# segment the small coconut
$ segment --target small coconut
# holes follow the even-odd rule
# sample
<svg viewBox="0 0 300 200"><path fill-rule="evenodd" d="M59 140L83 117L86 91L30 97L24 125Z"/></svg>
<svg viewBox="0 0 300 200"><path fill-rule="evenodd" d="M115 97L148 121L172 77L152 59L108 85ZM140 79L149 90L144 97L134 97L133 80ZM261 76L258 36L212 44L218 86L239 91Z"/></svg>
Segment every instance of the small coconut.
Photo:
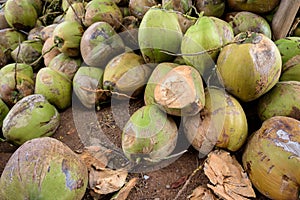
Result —
<svg viewBox="0 0 300 200"><path fill-rule="evenodd" d="M281 68L282 64L279 51L274 42L264 35L265 34L250 32L238 34L235 38L236 42L225 46L221 51L217 61L217 69L227 91L241 100L247 102L257 99L268 91L278 82L281 72Z"/></svg>
<svg viewBox="0 0 300 200"><path fill-rule="evenodd" d="M79 68L81 66L82 62L81 58L74 58L70 57L63 53L60 53L51 60L48 66L48 67L65 74L70 80L72 80L76 72Z"/></svg>
<svg viewBox="0 0 300 200"><path fill-rule="evenodd" d="M221 17L223 14L225 10L225 1L223 0L196 0L195 6L196 6L198 12L204 12L204 15L207 16Z"/></svg>
<svg viewBox="0 0 300 200"><path fill-rule="evenodd" d="M171 55L167 54L161 51L167 51L173 53L178 53L180 46L182 38L182 33L177 14L174 12L169 11L158 8L152 8L147 11L140 24L138 36L140 49L146 63L156 63L172 61L175 57Z"/></svg>
<svg viewBox="0 0 300 200"><path fill-rule="evenodd" d="M58 49L63 53L71 57L75 57L80 55L80 44L81 38L84 32L83 28L78 22L74 21L64 21L56 26L53 32L54 43L58 45Z"/></svg>
<svg viewBox="0 0 300 200"><path fill-rule="evenodd" d="M112 26L105 22L96 22L89 27L84 33L81 40L80 47L82 57L85 63L90 66L95 67L100 67L104 68L109 61L114 57L125 51L125 47L123 42L121 38L115 31Z"/></svg>
<svg viewBox="0 0 300 200"><path fill-rule="evenodd" d="M203 109L205 102L204 90L203 86L202 79L198 71L194 68L190 66L186 65L180 65L167 72L158 82L154 90L154 99L156 103L160 106L169 114L179 116L189 116L196 115L199 111Z"/></svg>
<svg viewBox="0 0 300 200"><path fill-rule="evenodd" d="M244 111L242 107L238 101L231 95L226 92L222 89L214 87L210 87L205 89L205 106L203 110L195 116L185 117L183 119L183 123L184 131L188 139L191 143L194 148L200 152L199 156L202 157L208 154L215 146L227 149L231 151L237 151L244 143L247 137L248 131L248 126L246 116Z"/></svg>
<svg viewBox="0 0 300 200"><path fill-rule="evenodd" d="M166 62L164 62L157 65L152 72L148 80L145 90L144 95L144 99L145 105L157 104L155 102L154 95L154 91L156 86L161 80L169 71L177 66L178 66L178 64Z"/></svg>
<svg viewBox="0 0 300 200"><path fill-rule="evenodd" d="M118 55L110 61L106 66L104 70L103 81L103 88L116 92L120 94L125 94L129 96L135 97L141 94L143 90L142 90L145 86L152 71L150 67L145 64L142 57L134 53L128 52ZM114 95L112 97L121 98L123 96Z"/></svg>
<svg viewBox="0 0 300 200"><path fill-rule="evenodd" d="M134 162L138 162L148 158L152 161L156 162L166 158L166 157L170 155L175 148L177 141L178 130L176 125L172 118L169 117L155 105L147 105L149 106L144 106L139 109L131 116L129 120L126 124L123 130L122 137L122 148L124 153L130 160Z"/></svg>
<svg viewBox="0 0 300 200"><path fill-rule="evenodd" d="M91 25L95 22L103 21L109 23L116 31L120 26L123 18L121 10L119 8L113 1L109 0L93 0L88 3L85 7L86 12L85 10L84 22L83 22L86 27L87 25L87 27Z"/></svg>
<svg viewBox="0 0 300 200"><path fill-rule="evenodd" d="M299 199L300 173L299 169L300 165L299 156L300 158L300 137L299 133L300 129L300 122L295 119L283 116L274 116L264 122L258 130L252 134L248 141L242 156L242 161L245 171L247 172L252 183L260 193L271 199L279 199L284 200Z"/></svg>
<svg viewBox="0 0 300 200"><path fill-rule="evenodd" d="M300 120L300 98L299 94L300 90L300 82L296 81L281 81L283 82L278 82L270 91L265 94L259 99L258 108L258 114L261 120L264 121L274 116L285 116L294 118Z"/></svg>
<svg viewBox="0 0 300 200"><path fill-rule="evenodd" d="M36 76L36 81L34 93L36 94L40 94L46 97L47 100L57 108L61 110L68 108L71 104L72 90L72 81L64 74L48 67L46 67L39 70Z"/></svg>
<svg viewBox="0 0 300 200"><path fill-rule="evenodd" d="M157 1L155 0L129 0L129 5L128 5L131 16L132 15L136 17L140 20L142 20L146 12L152 7L157 5Z"/></svg>
<svg viewBox="0 0 300 200"><path fill-rule="evenodd" d="M56 139L48 137L43 137L30 140L18 148L10 158L5 167L1 176L0 183L1 187L0 189L1 199L6 200L29 199L53 199L54 197L58 199L64 199L81 200L85 193L88 181L88 174L87 167L71 149L60 141Z"/></svg>
<svg viewBox="0 0 300 200"><path fill-rule="evenodd" d="M90 108L95 108L95 107L99 101L104 101L105 99L105 94L102 93L97 91L98 89L102 89L103 75L103 69L99 68L91 67L84 67L84 66L79 68L74 77L73 82L73 90L79 100L85 107Z"/></svg>
<svg viewBox="0 0 300 200"><path fill-rule="evenodd" d="M25 97L16 103L10 110L3 122L3 128L2 126L3 135L7 141L12 143L16 145L20 145L29 140L35 138L40 137L51 136L57 129L60 123L60 115L56 108L48 102L44 96L37 94L33 94Z"/></svg>

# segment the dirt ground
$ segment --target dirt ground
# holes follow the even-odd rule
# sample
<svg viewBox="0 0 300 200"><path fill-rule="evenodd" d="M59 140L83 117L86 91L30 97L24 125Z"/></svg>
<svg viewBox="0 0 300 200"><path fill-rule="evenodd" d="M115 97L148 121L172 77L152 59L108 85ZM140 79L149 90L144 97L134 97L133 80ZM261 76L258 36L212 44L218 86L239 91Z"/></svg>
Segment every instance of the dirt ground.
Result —
<svg viewBox="0 0 300 200"><path fill-rule="evenodd" d="M199 159L197 152L193 148L189 147L187 152L174 162L164 168L149 172L143 173L130 173L128 179L135 177L139 178L138 184L132 189L128 198L130 200L165 200L174 199L182 188L185 181L204 160L205 159ZM57 131L53 136L63 142L73 150L77 151L83 148L83 145L78 135L77 128L74 123L72 108L69 108L61 113L61 124ZM111 107L108 105L101 107L100 111L96 112L101 128L108 138L115 143L116 146L120 147L121 141L121 130L116 124L114 119L113 119ZM193 190L199 185L206 186L208 180L202 171L198 171L191 179L186 189L182 193L178 199L187 199L187 196L191 194ZM6 142L2 142L0 145L0 155L1 159L0 164L0 174L2 172L8 159L17 148L17 147L11 145ZM130 103L129 111L131 115L136 110L143 105L143 101L139 100L131 101ZM89 113L82 112L82 114L79 118L84 122L89 117ZM84 200L91 200L92 198L89 192L88 188ZM268 199L257 193L257 199ZM111 195L107 195L100 198L101 199L110 199ZM254 130L259 124L250 124ZM184 136L180 135L179 139L184 141ZM250 113L249 119L256 117L251 115L251 112L247 112ZM235 154L240 155L240 151ZM123 112L121 108L119 112Z"/></svg>

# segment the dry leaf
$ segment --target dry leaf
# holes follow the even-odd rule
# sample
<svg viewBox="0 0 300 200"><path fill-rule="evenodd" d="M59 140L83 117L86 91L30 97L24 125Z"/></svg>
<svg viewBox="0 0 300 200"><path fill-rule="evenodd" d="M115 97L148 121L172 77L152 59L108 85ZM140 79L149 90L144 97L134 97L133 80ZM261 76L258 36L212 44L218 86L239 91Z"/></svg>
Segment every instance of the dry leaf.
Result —
<svg viewBox="0 0 300 200"><path fill-rule="evenodd" d="M184 176L178 179L174 182L172 183L170 187L173 189L175 189L179 187L185 183L187 181L188 177L189 176Z"/></svg>
<svg viewBox="0 0 300 200"><path fill-rule="evenodd" d="M83 160L89 170L92 167L96 169L98 169L105 168L108 162L108 160L106 156L105 155L106 151L105 149L100 147L101 146L88 146L90 147L85 147L81 153L80 152L80 156L81 160Z"/></svg>
<svg viewBox="0 0 300 200"><path fill-rule="evenodd" d="M194 189L192 194L187 197L191 200L216 200L217 198L213 195L209 189L205 188L202 186L198 186L198 187Z"/></svg>
<svg viewBox="0 0 300 200"><path fill-rule="evenodd" d="M230 200L245 200L250 198L255 197L255 193L252 187L251 181L249 179L246 173L238 162L235 157L231 157L229 153L225 151L221 150L216 150L209 154L204 166L204 173L209 179L212 184L208 184L208 187L215 191L213 192L223 199Z"/></svg>
<svg viewBox="0 0 300 200"><path fill-rule="evenodd" d="M112 200L126 200L130 192L137 183L138 179L139 178L134 177L136 178L133 178L127 183L126 184L115 196L110 199Z"/></svg>
<svg viewBox="0 0 300 200"><path fill-rule="evenodd" d="M123 169L113 170L108 168L104 168L97 170L93 168L91 168L91 170L89 174L89 187L95 192L99 194L108 194L119 190L125 183L128 173L127 171Z"/></svg>

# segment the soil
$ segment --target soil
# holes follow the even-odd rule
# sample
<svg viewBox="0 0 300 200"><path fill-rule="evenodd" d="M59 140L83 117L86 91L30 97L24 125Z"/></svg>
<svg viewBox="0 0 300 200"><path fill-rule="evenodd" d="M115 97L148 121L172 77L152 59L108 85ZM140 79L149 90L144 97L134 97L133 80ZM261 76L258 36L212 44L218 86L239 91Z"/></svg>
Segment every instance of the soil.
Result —
<svg viewBox="0 0 300 200"><path fill-rule="evenodd" d="M181 189L186 180L193 172L197 167L203 163L204 159L198 158L198 152L191 147L189 147L186 152L175 161L166 167L152 171L143 173L129 173L128 180L133 177L138 177L139 179L138 183L131 191L127 199L132 200L165 200L174 199ZM61 125L53 136L64 143L75 151L80 151L84 146L79 137L78 130L91 129L93 125L85 125L84 123L89 121L90 116L90 111L82 110L79 117L74 120L74 106L79 106L74 103L72 108L69 108L61 112ZM119 148L121 145L121 130L114 119L111 107L110 105L105 105L101 107L100 111L95 112L102 130L112 143L113 142ZM201 185L205 187L209 181L201 170L196 173L191 179L185 190L183 190L178 200L187 199L187 198L197 186ZM12 154L16 149L18 148L6 142L0 142L0 172L1 175L6 163ZM131 114L143 105L143 100L132 100L129 105L129 114ZM115 111L123 117L122 112L124 112L124 106L121 102L120 105L117 105ZM90 194L89 188L87 191L84 200L89 200L93 199ZM267 198L261 195L257 192L257 199L262 199L267 200ZM82 127L76 126L76 120L82 121ZM106 195L98 199L110 199L111 195ZM253 129L257 128L259 124L251 124ZM180 135L179 139L184 141L184 136ZM242 152L236 152L237 158ZM126 122L126 117L125 117L122 123Z"/></svg>

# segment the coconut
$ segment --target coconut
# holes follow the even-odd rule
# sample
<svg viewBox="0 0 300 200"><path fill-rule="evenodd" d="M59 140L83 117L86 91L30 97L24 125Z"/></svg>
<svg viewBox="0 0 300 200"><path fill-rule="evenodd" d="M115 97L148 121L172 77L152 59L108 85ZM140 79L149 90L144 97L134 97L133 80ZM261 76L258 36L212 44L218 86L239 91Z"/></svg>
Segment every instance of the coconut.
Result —
<svg viewBox="0 0 300 200"><path fill-rule="evenodd" d="M124 44L120 36L116 34L115 30L109 24L105 22L96 22L89 27L84 33L81 40L80 47L82 57L85 63L90 66L95 67L100 67L104 68L108 62L114 57L125 51Z"/></svg>
<svg viewBox="0 0 300 200"><path fill-rule="evenodd" d="M44 63L45 66L47 67L52 59L56 56L60 54L61 53L57 47L56 46L54 42L54 38L52 37L49 38L45 41L43 45L42 52Z"/></svg>
<svg viewBox="0 0 300 200"><path fill-rule="evenodd" d="M266 20L262 17L256 14L249 12L244 11L236 13L234 15L230 17L230 19L229 23L232 27L235 35L236 35L242 32L250 31L264 34L269 38L271 39L272 33L270 26Z"/></svg>
<svg viewBox="0 0 300 200"><path fill-rule="evenodd" d="M97 105L98 101L104 101L105 99L105 94L101 93L102 92L97 92L98 89L102 89L103 73L103 69L92 67L80 67L76 73L73 80L73 90L79 100L85 107L89 108L93 108Z"/></svg>
<svg viewBox="0 0 300 200"><path fill-rule="evenodd" d="M129 0L129 5L128 5L131 16L132 15L136 17L140 20L142 20L146 12L152 7L157 5L157 4L156 0Z"/></svg>
<svg viewBox="0 0 300 200"><path fill-rule="evenodd" d="M74 21L64 21L56 26L53 32L54 43L58 45L58 49L63 53L71 57L75 57L80 55L80 44L81 38L84 32L83 28L78 22Z"/></svg>
<svg viewBox="0 0 300 200"><path fill-rule="evenodd" d="M199 156L202 157L208 154L215 146L227 149L231 151L237 151L244 143L247 137L248 131L248 126L246 116L244 111L242 107L238 101L231 95L222 89L214 87L210 87L205 89L205 107L201 112L194 116L184 117L183 122L184 132L194 148L199 151Z"/></svg>
<svg viewBox="0 0 300 200"><path fill-rule="evenodd" d="M183 14L184 14L191 10L192 6L192 0L162 0L162 7L165 9L177 11Z"/></svg>
<svg viewBox="0 0 300 200"><path fill-rule="evenodd" d="M179 24L181 28L183 34L185 34L189 27L190 27L196 23L197 19L197 18L189 16L190 15L184 15L180 13L177 13L178 19Z"/></svg>
<svg viewBox="0 0 300 200"><path fill-rule="evenodd" d="M73 58L66 55L67 54L60 53L51 60L48 66L48 67L65 74L70 80L72 80L76 72L79 68L81 66L82 62L81 58Z"/></svg>
<svg viewBox="0 0 300 200"><path fill-rule="evenodd" d="M0 96L5 103L10 107L11 107L21 99L26 96L33 94L34 90L34 86L33 73L32 69L30 65L13 63L3 67L0 71Z"/></svg>
<svg viewBox="0 0 300 200"><path fill-rule="evenodd" d="M122 20L122 13L118 6L111 0L91 0L85 7L84 25L88 27L89 26L93 24L95 22L103 21L108 23L109 24L116 30L120 27Z"/></svg>
<svg viewBox="0 0 300 200"><path fill-rule="evenodd" d="M230 25L226 22L220 19L213 17L201 16L203 17L198 18L197 22L188 29L184 35L181 45L181 50L184 59L187 64L193 66L199 71L201 75L211 72L211 68L215 65L214 61L216 61L219 52L219 48L232 41L234 36L233 31ZM203 51L209 51L201 54L196 54Z"/></svg>
<svg viewBox="0 0 300 200"><path fill-rule="evenodd" d="M39 70L36 76L36 80L35 91L33 91L37 94L41 94L46 97L47 100L56 107L61 110L68 108L71 104L72 90L72 81L64 74L48 67Z"/></svg>
<svg viewBox="0 0 300 200"><path fill-rule="evenodd" d="M157 8L152 8L147 11L140 24L138 36L140 49L144 59L148 63L156 63L172 61L175 57L171 55L167 54L161 51L168 51L172 53L178 53L180 46L182 37L182 33L180 25L176 13L169 11Z"/></svg>
<svg viewBox="0 0 300 200"><path fill-rule="evenodd" d="M157 65L152 72L148 80L145 90L144 95L144 99L145 105L147 105L156 104L154 98L154 91L156 86L159 82L169 71L177 66L178 66L178 64L166 62L164 62Z"/></svg>
<svg viewBox="0 0 300 200"><path fill-rule="evenodd" d="M241 33L235 37L235 42L224 47L221 51L217 61L217 70L221 77L227 91L244 102L255 100L268 91L278 82L281 72L281 62L280 53L273 41L263 34L251 32Z"/></svg>
<svg viewBox="0 0 300 200"><path fill-rule="evenodd" d="M68 21L76 21L80 24L82 24L84 19L85 11L85 5L81 2L75 2L70 6L73 8L67 9L67 11L65 16L65 20Z"/></svg>
<svg viewBox="0 0 300 200"><path fill-rule="evenodd" d="M5 18L4 11L4 9L0 8L0 30L7 28L9 28L10 27Z"/></svg>
<svg viewBox="0 0 300 200"><path fill-rule="evenodd" d="M202 82L202 78L196 69L190 66L186 65L181 65L172 69L163 76L158 82L154 90L154 99L156 103L160 106L169 114L179 116L189 116L196 115L199 111L203 109L205 102L204 90Z"/></svg>
<svg viewBox="0 0 300 200"><path fill-rule="evenodd" d="M134 53L128 52L118 55L110 61L106 66L104 70L103 81L103 88L116 92L120 94L125 94L129 96L135 97L141 94L143 90L142 90L146 84L150 75L152 71L150 67L144 63L144 61L142 57ZM117 95L113 95L113 97L122 98L122 96Z"/></svg>
<svg viewBox="0 0 300 200"><path fill-rule="evenodd" d="M285 64L288 60L297 55L300 55L300 37L285 37L287 38L282 38L278 40L275 41L275 43L277 46L280 52L282 60L282 63Z"/></svg>
<svg viewBox="0 0 300 200"><path fill-rule="evenodd" d="M232 0L228 0L228 3L227 1L229 8L230 8L236 11L248 11L256 13L260 13L260 14L269 12L270 11L271 11L279 4L280 0L256 0L250 1Z"/></svg>
<svg viewBox="0 0 300 200"><path fill-rule="evenodd" d="M281 81L283 82L278 82L270 91L265 94L259 99L258 108L258 114L261 120L264 121L274 116L286 116L294 118L300 120L300 98L299 94L300 90L300 82L296 81Z"/></svg>
<svg viewBox="0 0 300 200"><path fill-rule="evenodd" d="M248 174L252 183L262 194L271 199L279 199L284 200L299 199L300 173L299 169L300 165L299 154L300 146L300 137L299 133L300 129L300 122L295 119L283 116L275 116L265 121L262 125L260 129L253 133L248 142L242 157L242 161L244 168Z"/></svg>
<svg viewBox="0 0 300 200"><path fill-rule="evenodd" d="M70 148L58 140L50 137L43 137L30 140L19 147L9 159L1 176L0 183L1 187L0 190L1 198L4 200L31 199L31 198L38 199L63 199L81 200L85 193L88 180L88 173L87 168L83 162L79 158Z"/></svg>
<svg viewBox="0 0 300 200"><path fill-rule="evenodd" d="M207 16L221 17L223 14L225 10L225 1L223 0L196 0L195 6L196 6L198 12L204 12L204 15Z"/></svg>
<svg viewBox="0 0 300 200"><path fill-rule="evenodd" d="M38 18L38 14L34 4L33 4L26 0L7 0L5 4L4 10L5 18L10 27L16 28L18 30L28 31L34 27Z"/></svg>
<svg viewBox="0 0 300 200"><path fill-rule="evenodd" d="M28 33L27 40L41 40L41 30L45 27L42 25L36 25L35 27L31 29Z"/></svg>
<svg viewBox="0 0 300 200"><path fill-rule="evenodd" d="M159 161L165 158L170 155L175 148L177 141L178 130L176 125L174 121L169 117L155 105L147 105L149 106L144 106L139 109L131 116L129 120L126 124L123 130L122 137L122 148L124 153L131 161L136 162L142 161L144 159L149 159L152 161Z"/></svg>
<svg viewBox="0 0 300 200"><path fill-rule="evenodd" d="M14 61L17 62L24 63L32 66L35 71L36 71L41 67L43 60L38 58L41 58L43 45L41 40L25 40L14 50L11 53L11 55Z"/></svg>
<svg viewBox="0 0 300 200"><path fill-rule="evenodd" d="M3 135L7 141L12 143L16 145L20 145L29 140L35 138L39 137L50 136L54 134L60 123L60 115L54 106L49 103L44 96L37 94L33 94L23 98L14 105L10 110L3 121L3 128L2 126Z"/></svg>
<svg viewBox="0 0 300 200"><path fill-rule="evenodd" d="M282 72L280 77L280 81L300 81L300 55L297 55L287 61L283 66L282 68Z"/></svg>
<svg viewBox="0 0 300 200"><path fill-rule="evenodd" d="M52 25L45 26L41 31L40 36L41 34L41 39L45 42L47 39L52 37L54 29L55 29L58 24L50 24Z"/></svg>
<svg viewBox="0 0 300 200"><path fill-rule="evenodd" d="M6 105L2 99L0 99L0 127L1 129L3 125L3 121L6 116L7 115L9 111L9 107Z"/></svg>

